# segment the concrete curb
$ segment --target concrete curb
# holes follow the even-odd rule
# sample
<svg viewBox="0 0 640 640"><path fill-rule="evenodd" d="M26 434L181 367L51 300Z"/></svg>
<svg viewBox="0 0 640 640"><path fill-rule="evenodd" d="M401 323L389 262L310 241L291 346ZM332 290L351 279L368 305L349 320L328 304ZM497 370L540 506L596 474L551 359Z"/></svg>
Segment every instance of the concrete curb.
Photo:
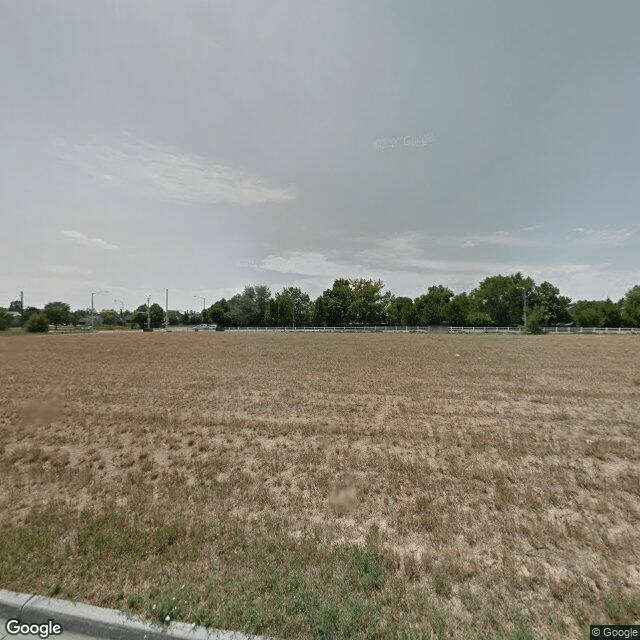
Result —
<svg viewBox="0 0 640 640"><path fill-rule="evenodd" d="M163 628L117 610L109 609L57 599L18 593L0 589L0 620L18 619L23 623L31 624L35 623L42 624L50 620L62 626L63 631L112 640L273 640L261 636L249 635L239 632L206 629L179 622L173 622ZM10 637L3 627L0 631L0 638Z"/></svg>

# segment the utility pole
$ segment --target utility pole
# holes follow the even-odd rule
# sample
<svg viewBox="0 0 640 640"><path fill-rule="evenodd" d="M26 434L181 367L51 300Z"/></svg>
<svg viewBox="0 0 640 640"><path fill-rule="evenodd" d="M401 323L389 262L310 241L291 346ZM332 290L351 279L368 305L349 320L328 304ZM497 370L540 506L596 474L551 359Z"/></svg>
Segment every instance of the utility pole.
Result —
<svg viewBox="0 0 640 640"><path fill-rule="evenodd" d="M168 323L169 319L168 312L168 288L165 289L166 294L165 315L165 331L169 330L168 329Z"/></svg>
<svg viewBox="0 0 640 640"><path fill-rule="evenodd" d="M98 291L96 292L92 292L91 295L91 322L92 332L94 329L94 314L95 316L94 307L94 295L106 293L108 293L108 291Z"/></svg>
<svg viewBox="0 0 640 640"><path fill-rule="evenodd" d="M147 328L149 331L151 330L150 325L150 296L148 296L147 301Z"/></svg>
<svg viewBox="0 0 640 640"><path fill-rule="evenodd" d="M198 295L194 295L195 298L198 298L203 300L202 322L204 325L204 319L206 304L206 299L203 297Z"/></svg>
<svg viewBox="0 0 640 640"><path fill-rule="evenodd" d="M20 291L20 305L21 303L20 310L21 316L25 315L24 314L23 292L24 291Z"/></svg>
<svg viewBox="0 0 640 640"><path fill-rule="evenodd" d="M114 303L118 304L119 302L120 308L120 320L121 318L123 329L124 327L125 322L124 324L123 309L124 303L125 302L120 299L114 299Z"/></svg>
<svg viewBox="0 0 640 640"><path fill-rule="evenodd" d="M527 294L526 290L523 290L523 318L525 330L526 332L527 318Z"/></svg>

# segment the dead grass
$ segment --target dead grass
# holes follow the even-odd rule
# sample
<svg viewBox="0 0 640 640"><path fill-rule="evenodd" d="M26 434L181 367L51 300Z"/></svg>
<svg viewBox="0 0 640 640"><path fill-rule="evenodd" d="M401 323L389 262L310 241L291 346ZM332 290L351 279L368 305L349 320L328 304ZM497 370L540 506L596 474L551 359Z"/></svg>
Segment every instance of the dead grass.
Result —
<svg viewBox="0 0 640 640"><path fill-rule="evenodd" d="M0 399L0 572L3 588L54 595L148 614L285 637L470 638L580 637L591 623L637 622L640 617L640 387L640 344L634 336L270 335L107 333L75 336L9 336L0 341L2 395Z"/></svg>

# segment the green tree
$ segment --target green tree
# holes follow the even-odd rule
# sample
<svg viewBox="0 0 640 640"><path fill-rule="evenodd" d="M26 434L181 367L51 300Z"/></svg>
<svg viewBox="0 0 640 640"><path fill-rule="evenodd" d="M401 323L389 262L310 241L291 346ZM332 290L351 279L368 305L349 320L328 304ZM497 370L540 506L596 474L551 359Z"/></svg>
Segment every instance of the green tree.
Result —
<svg viewBox="0 0 640 640"><path fill-rule="evenodd" d="M165 316L164 310L162 308L158 303L153 303L150 308L150 317L149 319L151 328L157 328L164 326ZM141 328L147 327L147 305L142 304L137 308L133 315L133 322L137 324Z"/></svg>
<svg viewBox="0 0 640 640"><path fill-rule="evenodd" d="M266 325L265 318L265 314L270 307L269 304L272 298L270 289L265 285L255 285L254 288L255 296L256 320L256 324L262 326Z"/></svg>
<svg viewBox="0 0 640 640"><path fill-rule="evenodd" d="M495 323L491 316L484 312L475 311L471 311L466 316L464 325L467 326L477 327L490 326L494 325Z"/></svg>
<svg viewBox="0 0 640 640"><path fill-rule="evenodd" d="M369 325L385 323L388 317L387 313L392 301L392 296L390 292L386 294L381 294L385 284L380 280L355 279L348 282L352 293L352 301L347 310L347 315L349 323Z"/></svg>
<svg viewBox="0 0 640 640"><path fill-rule="evenodd" d="M271 293L269 289L266 285L257 285L253 286L246 286L242 294L238 294L229 301L229 309L228 313L235 325L242 326L261 326L264 322L264 316L271 298Z"/></svg>
<svg viewBox="0 0 640 640"><path fill-rule="evenodd" d="M321 295L314 301L311 313L311 321L313 325L318 326L326 326L327 314L324 297Z"/></svg>
<svg viewBox="0 0 640 640"><path fill-rule="evenodd" d="M560 295L559 288L546 281L537 286L527 302L527 305L534 309L537 306L543 306L547 317L546 323L553 325L563 323L567 323L571 321L571 316L568 309L570 302L570 298Z"/></svg>
<svg viewBox="0 0 640 640"><path fill-rule="evenodd" d="M49 322L48 318L44 315L39 313L34 313L29 319L26 324L25 327L28 332L49 332Z"/></svg>
<svg viewBox="0 0 640 640"><path fill-rule="evenodd" d="M226 299L222 298L211 305L208 310L208 317L211 322L223 326L228 324L228 318L226 317L229 311L229 305Z"/></svg>
<svg viewBox="0 0 640 640"><path fill-rule="evenodd" d="M626 293L622 301L622 320L626 326L635 327L640 327L640 285L636 285Z"/></svg>
<svg viewBox="0 0 640 640"><path fill-rule="evenodd" d="M24 309L22 316L25 321L29 319L35 314L42 314L41 310L37 308L32 306L29 306Z"/></svg>
<svg viewBox="0 0 640 640"><path fill-rule="evenodd" d="M600 302L600 307L603 318L603 326L608 327L619 327L622 323L622 319L621 306L615 303L608 298L605 300Z"/></svg>
<svg viewBox="0 0 640 640"><path fill-rule="evenodd" d="M141 329L147 325L147 305L143 304L138 307L134 312L133 317L133 323L137 324Z"/></svg>
<svg viewBox="0 0 640 640"><path fill-rule="evenodd" d="M571 314L576 325L586 327L600 327L604 326L605 316L600 301L579 300L581 301L576 302L571 310Z"/></svg>
<svg viewBox="0 0 640 640"><path fill-rule="evenodd" d="M526 296L528 300L535 291L535 283L530 277L526 278L519 272L508 276L498 275L489 277L482 281L478 287L471 294L473 311L485 313L489 315L495 324L502 326L522 324L523 320L524 302Z"/></svg>
<svg viewBox="0 0 640 640"><path fill-rule="evenodd" d="M117 322L117 315L118 315L116 311L112 309L101 310L103 311L101 313L104 323L109 326L115 326Z"/></svg>
<svg viewBox="0 0 640 640"><path fill-rule="evenodd" d="M310 299L307 293L302 292L299 287L285 287L282 292L276 294L275 300L278 326L301 326L308 325L312 307Z"/></svg>
<svg viewBox="0 0 640 640"><path fill-rule="evenodd" d="M8 328L12 323L13 317L9 312L9 311L3 308L0 308L0 330L4 330Z"/></svg>
<svg viewBox="0 0 640 640"><path fill-rule="evenodd" d="M354 299L354 297L349 280L342 278L334 281L332 288L324 291L322 295L326 312L326 323L330 326L345 326L349 321L348 310Z"/></svg>
<svg viewBox="0 0 640 640"><path fill-rule="evenodd" d="M49 321L50 323L54 324L56 331L59 324L68 324L71 319L71 314L69 304L59 301L50 302L45 305L43 313Z"/></svg>
<svg viewBox="0 0 640 640"><path fill-rule="evenodd" d="M70 318L69 322L74 326L77 326L81 318L91 315L90 311L84 310L76 310L70 313Z"/></svg>
<svg viewBox="0 0 640 640"><path fill-rule="evenodd" d="M467 323L467 317L470 311L472 302L467 293L463 292L454 296L450 301L447 310L447 323L454 326L465 326Z"/></svg>
<svg viewBox="0 0 640 640"><path fill-rule="evenodd" d="M269 300L263 316L263 321L265 326L277 326L278 314L278 306L276 301L272 297Z"/></svg>
<svg viewBox="0 0 640 640"><path fill-rule="evenodd" d="M450 320L450 314L449 310L450 302L454 295L451 290L441 285L430 286L427 293L415 299L415 307L418 320L418 324L423 326L448 324Z"/></svg>
<svg viewBox="0 0 640 640"><path fill-rule="evenodd" d="M228 323L231 326L243 326L246 315L246 301L243 305L242 294L237 294L228 300L229 309L227 313Z"/></svg>
<svg viewBox="0 0 640 640"><path fill-rule="evenodd" d="M156 328L164 326L165 321L165 313L162 307L157 303L153 303L150 308L151 327Z"/></svg>
<svg viewBox="0 0 640 640"><path fill-rule="evenodd" d="M388 322L393 325L414 326L417 324L417 316L413 299L406 297L397 297L392 300L388 307L387 314Z"/></svg>
<svg viewBox="0 0 640 640"><path fill-rule="evenodd" d="M545 325L549 324L550 314L546 306L544 305L539 305L532 308L527 311L527 319L525 325L525 331L529 334L538 334L542 333L542 329Z"/></svg>

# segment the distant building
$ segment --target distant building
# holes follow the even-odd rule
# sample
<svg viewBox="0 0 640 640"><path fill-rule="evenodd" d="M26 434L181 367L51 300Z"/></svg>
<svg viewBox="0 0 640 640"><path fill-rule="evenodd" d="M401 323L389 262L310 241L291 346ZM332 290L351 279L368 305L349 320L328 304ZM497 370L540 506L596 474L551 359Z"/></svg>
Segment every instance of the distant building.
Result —
<svg viewBox="0 0 640 640"><path fill-rule="evenodd" d="M92 326L92 319L90 315L84 316L78 319L78 326ZM103 319L102 314L95 314L94 317L94 323L93 321L94 326L101 326L103 323Z"/></svg>
<svg viewBox="0 0 640 640"><path fill-rule="evenodd" d="M21 326L22 322L22 315L20 312L16 311L8 311L8 312L12 317L11 326L14 327Z"/></svg>

